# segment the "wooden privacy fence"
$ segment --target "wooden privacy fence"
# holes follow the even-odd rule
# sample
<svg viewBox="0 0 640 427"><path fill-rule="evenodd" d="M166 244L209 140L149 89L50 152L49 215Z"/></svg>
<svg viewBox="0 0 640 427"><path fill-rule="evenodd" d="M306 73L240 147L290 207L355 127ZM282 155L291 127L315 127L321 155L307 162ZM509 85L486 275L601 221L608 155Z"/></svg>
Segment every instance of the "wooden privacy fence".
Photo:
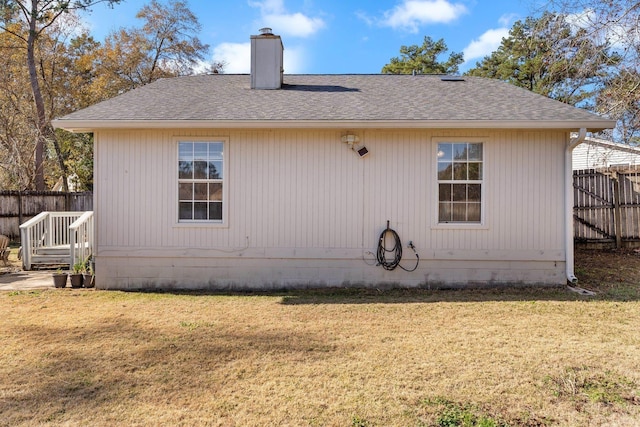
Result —
<svg viewBox="0 0 640 427"><path fill-rule="evenodd" d="M89 211L93 210L93 196L91 192L66 193L49 191L42 192L32 191L0 191L0 233L8 236L14 241L19 239L20 233L19 226L23 223L42 212L47 211L57 212L74 211Z"/></svg>
<svg viewBox="0 0 640 427"><path fill-rule="evenodd" d="M574 171L573 175L574 189L574 235L577 243L594 243L603 244L619 248L640 246L640 168L636 167L632 168L626 167L621 169L611 168L604 170L597 170L591 169Z"/></svg>

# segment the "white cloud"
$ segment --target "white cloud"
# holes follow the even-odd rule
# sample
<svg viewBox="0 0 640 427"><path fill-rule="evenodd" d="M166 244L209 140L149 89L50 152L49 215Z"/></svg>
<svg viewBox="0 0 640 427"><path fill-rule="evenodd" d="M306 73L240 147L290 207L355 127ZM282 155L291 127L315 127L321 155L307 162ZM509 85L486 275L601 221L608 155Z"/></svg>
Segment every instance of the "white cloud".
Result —
<svg viewBox="0 0 640 427"><path fill-rule="evenodd" d="M565 19L572 26L574 30L581 29L585 29L593 37L597 37L599 42L608 41L614 49L623 49L627 46L634 46L640 43L640 31L638 27L636 18L634 17L607 22L599 20L596 12L592 9L586 9L580 13L568 14Z"/></svg>
<svg viewBox="0 0 640 427"><path fill-rule="evenodd" d="M404 29L413 33L418 32L420 26L435 23L448 23L468 12L467 8L462 4L458 3L452 3L446 0L403 0L403 2L392 10L385 12L381 24L396 29Z"/></svg>
<svg viewBox="0 0 640 427"><path fill-rule="evenodd" d="M498 21L503 27L508 27L512 26L512 23L519 19L519 15L514 13L509 13L511 14L505 14L500 17Z"/></svg>
<svg viewBox="0 0 640 427"><path fill-rule="evenodd" d="M565 21L574 27L581 28L588 28L594 25L595 19L595 12L591 9L587 9L580 13L568 14L565 19Z"/></svg>
<svg viewBox="0 0 640 427"><path fill-rule="evenodd" d="M465 62L468 62L473 59L483 58L496 50L500 45L503 38L508 37L509 33L509 28L499 28L497 29L491 29L482 34L479 38L472 41L463 51Z"/></svg>
<svg viewBox="0 0 640 427"><path fill-rule="evenodd" d="M217 61L225 61L224 73L229 74L249 74L251 70L250 42L245 43L222 43L214 47L213 52L213 59ZM305 59L305 50L301 47L293 47L289 48L285 48L284 61L283 66L286 74L296 74L305 72L304 67L307 62Z"/></svg>
<svg viewBox="0 0 640 427"><path fill-rule="evenodd" d="M262 19L266 26L272 28L278 34L299 37L307 37L315 33L324 27L325 25L324 21L319 18L311 18L299 13L292 14L273 14L263 15Z"/></svg>
<svg viewBox="0 0 640 427"><path fill-rule="evenodd" d="M248 4L252 7L259 8L261 17L255 28L268 27L272 28L275 34L303 38L314 34L325 26L325 22L320 18L309 17L301 13L289 13L286 9L283 0L265 0L257 1L249 0ZM231 74L248 74L251 70L251 46L249 41L245 43L235 43L225 42L214 47L212 60L225 62L224 73ZM307 65L306 52L303 46L292 46L285 43L284 66L285 73L290 74L304 73Z"/></svg>
<svg viewBox="0 0 640 427"><path fill-rule="evenodd" d="M371 17L365 12L361 10L359 10L355 12L356 17L358 18L367 24L367 25L372 26L376 23L375 19Z"/></svg>
<svg viewBox="0 0 640 427"><path fill-rule="evenodd" d="M251 49L250 42L245 43L222 43L216 46L213 50L213 59L217 61L224 61L225 65L224 72L228 74L246 74L250 73L250 64L251 60L250 53Z"/></svg>
<svg viewBox="0 0 640 427"><path fill-rule="evenodd" d="M283 60L284 62L283 66L285 74L300 74L309 71L305 69L305 65L309 63L306 60L306 53L303 47L291 47L289 48L285 48L285 51Z"/></svg>
<svg viewBox="0 0 640 427"><path fill-rule="evenodd" d="M283 0L264 0L262 1L249 1L248 4L253 7L260 8L261 14L260 25L272 28L276 34L285 35L304 38L314 34L326 26L323 19L316 17L310 17L299 12L295 13L291 13L287 12Z"/></svg>
<svg viewBox="0 0 640 427"><path fill-rule="evenodd" d="M248 3L251 7L257 7L261 9L263 14L276 13L274 14L284 13L285 9L283 0L273 0L253 1L249 0Z"/></svg>

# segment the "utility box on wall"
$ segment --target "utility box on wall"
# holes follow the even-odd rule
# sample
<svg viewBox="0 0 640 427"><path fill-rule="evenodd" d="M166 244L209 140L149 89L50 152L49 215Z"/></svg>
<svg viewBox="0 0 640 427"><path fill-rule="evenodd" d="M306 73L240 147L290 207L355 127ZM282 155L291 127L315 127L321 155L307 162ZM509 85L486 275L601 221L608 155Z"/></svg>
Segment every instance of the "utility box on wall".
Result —
<svg viewBox="0 0 640 427"><path fill-rule="evenodd" d="M260 35L251 36L251 89L280 89L283 82L283 45L280 36L273 34L270 28L263 28Z"/></svg>

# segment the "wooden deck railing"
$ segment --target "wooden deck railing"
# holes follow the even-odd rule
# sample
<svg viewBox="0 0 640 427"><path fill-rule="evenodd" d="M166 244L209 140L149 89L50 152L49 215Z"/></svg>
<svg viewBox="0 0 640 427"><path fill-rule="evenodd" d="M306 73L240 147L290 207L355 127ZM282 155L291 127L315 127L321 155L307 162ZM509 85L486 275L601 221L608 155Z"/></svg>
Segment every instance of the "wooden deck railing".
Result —
<svg viewBox="0 0 640 427"><path fill-rule="evenodd" d="M85 259L92 254L93 246L93 212L43 212L20 226L23 269L31 270L34 261L44 250L54 248L69 248L68 254L65 258L65 264L67 261L71 267L76 259ZM77 249L72 252L71 248Z"/></svg>
<svg viewBox="0 0 640 427"><path fill-rule="evenodd" d="M93 253L94 241L94 216L92 211L88 211L83 213L80 217L69 226L70 246L70 266L73 266L77 263L85 263Z"/></svg>

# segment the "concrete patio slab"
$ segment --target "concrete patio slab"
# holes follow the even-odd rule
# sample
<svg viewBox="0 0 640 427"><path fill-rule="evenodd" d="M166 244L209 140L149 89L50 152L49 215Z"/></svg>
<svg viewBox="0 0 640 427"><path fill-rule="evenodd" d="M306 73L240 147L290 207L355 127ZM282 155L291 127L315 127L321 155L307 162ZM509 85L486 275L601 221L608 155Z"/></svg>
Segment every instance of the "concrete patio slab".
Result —
<svg viewBox="0 0 640 427"><path fill-rule="evenodd" d="M53 288L52 271L19 271L0 274L0 291L15 291L39 289Z"/></svg>

